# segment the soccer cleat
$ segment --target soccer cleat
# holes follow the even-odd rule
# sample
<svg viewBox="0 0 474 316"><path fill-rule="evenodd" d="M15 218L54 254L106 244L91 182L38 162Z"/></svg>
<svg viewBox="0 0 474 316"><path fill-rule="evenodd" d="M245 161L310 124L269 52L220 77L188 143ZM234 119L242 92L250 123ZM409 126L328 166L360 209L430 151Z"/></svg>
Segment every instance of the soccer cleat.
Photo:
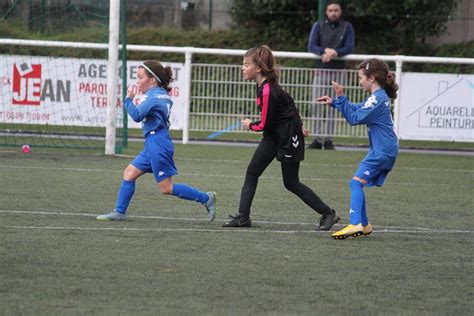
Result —
<svg viewBox="0 0 474 316"><path fill-rule="evenodd" d="M372 232L372 226L369 222L367 225L368 226L363 226L363 235L366 236L370 235Z"/></svg>
<svg viewBox="0 0 474 316"><path fill-rule="evenodd" d="M359 236L363 234L363 227L361 223L354 225L350 224L341 230L336 232L331 235L335 239L345 239L352 236L355 237Z"/></svg>
<svg viewBox="0 0 474 316"><path fill-rule="evenodd" d="M222 227L251 227L251 222L250 218L245 218L247 219L242 218L240 214L235 214L237 215L231 215L229 216L230 220L222 225L224 226Z"/></svg>
<svg viewBox="0 0 474 316"><path fill-rule="evenodd" d="M217 213L216 203L217 197L216 192L207 192L207 194L209 198L207 203L205 204L204 204L208 213L210 221L214 221L217 216L218 211Z"/></svg>
<svg viewBox="0 0 474 316"><path fill-rule="evenodd" d="M113 221L123 221L127 220L127 215L123 213L120 213L115 210L113 212L102 215L97 216L96 219L100 221L108 221L106 220Z"/></svg>
<svg viewBox="0 0 474 316"><path fill-rule="evenodd" d="M319 226L319 230L323 231L327 231L331 229L333 225L340 221L340 215L335 211L333 209L333 213L326 215L321 216Z"/></svg>

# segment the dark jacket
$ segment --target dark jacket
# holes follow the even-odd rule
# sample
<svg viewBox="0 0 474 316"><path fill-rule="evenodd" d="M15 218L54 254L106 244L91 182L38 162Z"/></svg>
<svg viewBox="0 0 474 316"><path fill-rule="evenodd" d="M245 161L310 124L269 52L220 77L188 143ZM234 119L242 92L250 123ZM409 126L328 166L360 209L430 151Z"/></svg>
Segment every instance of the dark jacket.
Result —
<svg viewBox="0 0 474 316"><path fill-rule="evenodd" d="M326 20L324 23L316 22L313 26L309 38L308 47L308 51L318 55L324 54L325 48L332 48L336 50L338 54L338 57L342 57L353 52L355 40L354 31L352 25L348 22L341 20L332 24ZM316 62L316 68L342 69L345 68L345 62L342 60L332 60L328 63L323 63L319 58Z"/></svg>

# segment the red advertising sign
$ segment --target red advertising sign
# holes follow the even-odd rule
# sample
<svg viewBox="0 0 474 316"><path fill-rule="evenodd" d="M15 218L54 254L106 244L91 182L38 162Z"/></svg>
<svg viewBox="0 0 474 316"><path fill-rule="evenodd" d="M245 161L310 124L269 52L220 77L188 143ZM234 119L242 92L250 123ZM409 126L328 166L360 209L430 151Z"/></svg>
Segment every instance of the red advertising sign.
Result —
<svg viewBox="0 0 474 316"><path fill-rule="evenodd" d="M33 64L24 63L20 64L13 64L13 85L12 104L36 106L40 105L41 93L41 64Z"/></svg>

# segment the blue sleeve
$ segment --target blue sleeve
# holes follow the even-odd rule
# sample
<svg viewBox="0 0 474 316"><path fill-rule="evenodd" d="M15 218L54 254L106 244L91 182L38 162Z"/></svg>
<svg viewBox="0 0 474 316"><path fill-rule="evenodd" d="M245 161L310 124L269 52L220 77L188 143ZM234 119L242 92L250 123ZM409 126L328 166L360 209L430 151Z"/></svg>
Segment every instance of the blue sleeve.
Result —
<svg viewBox="0 0 474 316"><path fill-rule="evenodd" d="M324 54L324 47L319 46L320 40L320 35L319 37L320 31L320 27L319 22L316 22L313 26L311 31L310 34L308 44L308 51L315 54L320 55Z"/></svg>
<svg viewBox="0 0 474 316"><path fill-rule="evenodd" d="M124 105L128 114L129 114L132 119L136 122L140 122L146 117L153 105L153 102L148 98L142 101L138 107L134 105L132 99L128 97L125 100Z"/></svg>
<svg viewBox="0 0 474 316"><path fill-rule="evenodd" d="M342 57L344 56L352 53L355 45L355 36L353 28L351 24L349 22L345 36L344 45L345 46L335 49L338 55L338 57Z"/></svg>
<svg viewBox="0 0 474 316"><path fill-rule="evenodd" d="M364 101L358 104L354 104L350 102L346 96L341 96L334 100L331 105L339 110L343 115L349 124L352 125L368 124L373 122L376 118L378 110L378 103L374 95L372 95Z"/></svg>
<svg viewBox="0 0 474 316"><path fill-rule="evenodd" d="M130 116L135 122L139 122L142 120L139 120L139 114L138 110L134 104L132 99L128 97L126 97L124 101L124 106L127 112Z"/></svg>

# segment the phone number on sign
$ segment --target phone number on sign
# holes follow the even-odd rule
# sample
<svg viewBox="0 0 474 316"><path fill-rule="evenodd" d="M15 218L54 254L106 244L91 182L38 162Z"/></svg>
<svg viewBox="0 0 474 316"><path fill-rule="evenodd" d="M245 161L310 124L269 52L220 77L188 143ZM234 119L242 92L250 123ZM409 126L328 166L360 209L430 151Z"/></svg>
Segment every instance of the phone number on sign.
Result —
<svg viewBox="0 0 474 316"><path fill-rule="evenodd" d="M29 112L22 112L8 111L4 112L0 111L0 119L4 119L11 120L15 119L16 120L39 121L49 121L50 119L50 114L41 113Z"/></svg>

